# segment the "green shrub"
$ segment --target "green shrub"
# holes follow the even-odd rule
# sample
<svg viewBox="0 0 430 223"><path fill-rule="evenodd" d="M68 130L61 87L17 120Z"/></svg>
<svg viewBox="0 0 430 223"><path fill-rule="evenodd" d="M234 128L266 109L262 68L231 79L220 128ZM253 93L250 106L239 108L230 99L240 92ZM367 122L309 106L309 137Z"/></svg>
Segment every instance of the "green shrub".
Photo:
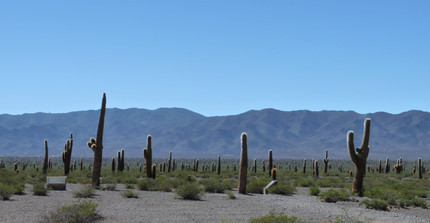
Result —
<svg viewBox="0 0 430 223"><path fill-rule="evenodd" d="M295 216L288 217L288 216L283 214L283 213L276 214L274 211L269 211L271 212L267 215L257 218L253 218L248 221L251 223L297 223L304 222L300 220Z"/></svg>
<svg viewBox="0 0 430 223"><path fill-rule="evenodd" d="M422 190L420 190L416 192L416 196L420 197L421 198L429 198L430 196L430 191Z"/></svg>
<svg viewBox="0 0 430 223"><path fill-rule="evenodd" d="M15 188L13 186L4 184L0 184L0 198L3 200L9 200L10 197L14 194L15 190Z"/></svg>
<svg viewBox="0 0 430 223"><path fill-rule="evenodd" d="M138 190L147 191L158 191L159 188L158 181L151 179L143 179L139 181L137 185Z"/></svg>
<svg viewBox="0 0 430 223"><path fill-rule="evenodd" d="M133 184L126 184L125 187L127 189L134 189L135 187L135 185Z"/></svg>
<svg viewBox="0 0 430 223"><path fill-rule="evenodd" d="M109 184L105 185L102 189L102 190L111 191L115 191L116 189L116 184Z"/></svg>
<svg viewBox="0 0 430 223"><path fill-rule="evenodd" d="M416 207L427 208L427 201L425 199L417 198L414 198L410 199L400 199L398 203L398 206L403 207L407 207L412 206Z"/></svg>
<svg viewBox="0 0 430 223"><path fill-rule="evenodd" d="M309 187L309 194L313 196L318 196L320 192L320 187L315 185L313 185Z"/></svg>
<svg viewBox="0 0 430 223"><path fill-rule="evenodd" d="M24 189L26 188L22 185L12 185L12 186L14 189L14 194L17 195L23 195L24 193Z"/></svg>
<svg viewBox="0 0 430 223"><path fill-rule="evenodd" d="M263 194L263 190L270 181L265 181L264 179L260 179L252 178L247 185L247 191L248 193L252 193Z"/></svg>
<svg viewBox="0 0 430 223"><path fill-rule="evenodd" d="M321 187L328 187L339 188L343 187L343 181L339 178L330 177L327 177L323 178L319 181L317 181L317 185Z"/></svg>
<svg viewBox="0 0 430 223"><path fill-rule="evenodd" d="M347 201L348 199L348 195L347 195L345 190L339 190L339 191L332 188L328 190L327 191L320 194L319 197L322 200L329 203L335 203L339 201Z"/></svg>
<svg viewBox="0 0 430 223"><path fill-rule="evenodd" d="M32 186L34 187L32 189L33 195L40 196L46 196L47 194L48 189L47 189L43 183L38 183Z"/></svg>
<svg viewBox="0 0 430 223"><path fill-rule="evenodd" d="M226 183L219 181L221 180L213 179L205 179L198 182L203 185L204 185L205 192L214 193L224 193L224 192L227 188Z"/></svg>
<svg viewBox="0 0 430 223"><path fill-rule="evenodd" d="M139 196L139 194L135 192L132 192L134 191L127 189L129 190L126 190L122 192L121 191L121 196L125 197L126 198L138 198Z"/></svg>
<svg viewBox="0 0 430 223"><path fill-rule="evenodd" d="M296 179L295 182L296 185L302 187L309 187L315 185L315 181L311 180L313 179L303 178L298 178L300 179Z"/></svg>
<svg viewBox="0 0 430 223"><path fill-rule="evenodd" d="M268 192L271 194L291 195L295 192L296 188L295 187L288 184L277 184L268 189Z"/></svg>
<svg viewBox="0 0 430 223"><path fill-rule="evenodd" d="M90 201L79 201L71 206L64 206L60 208L56 211L44 216L40 222L47 223L88 223L95 222L103 218L99 215L97 210L98 204L93 203Z"/></svg>
<svg viewBox="0 0 430 223"><path fill-rule="evenodd" d="M232 191L228 190L226 190L225 193L228 197L230 199L236 199L236 197L233 193Z"/></svg>
<svg viewBox="0 0 430 223"><path fill-rule="evenodd" d="M382 210L387 211L388 209L389 204L386 201L378 199L368 200L370 199L364 199L360 204L360 205L364 205L369 209Z"/></svg>
<svg viewBox="0 0 430 223"><path fill-rule="evenodd" d="M83 186L80 190L76 191L73 192L74 197L77 198L89 198L93 196L94 194L94 190L91 185L87 185Z"/></svg>
<svg viewBox="0 0 430 223"><path fill-rule="evenodd" d="M181 197L186 200L200 200L200 198L203 194L203 190L198 183L187 183L176 189L175 192Z"/></svg>

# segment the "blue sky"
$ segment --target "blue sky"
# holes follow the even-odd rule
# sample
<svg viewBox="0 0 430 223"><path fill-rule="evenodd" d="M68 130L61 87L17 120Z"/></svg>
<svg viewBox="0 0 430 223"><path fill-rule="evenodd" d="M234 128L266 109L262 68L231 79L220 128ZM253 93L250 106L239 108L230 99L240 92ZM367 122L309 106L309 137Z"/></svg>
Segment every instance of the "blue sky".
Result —
<svg viewBox="0 0 430 223"><path fill-rule="evenodd" d="M183 107L207 116L237 114L253 109L273 108L281 110L352 110L362 113L381 111L398 113L414 109L430 111L430 1L194 1L0 1L0 114L17 114L39 112L66 112L99 108L102 93L107 92L107 107L127 108L134 107L152 109L163 107Z"/></svg>

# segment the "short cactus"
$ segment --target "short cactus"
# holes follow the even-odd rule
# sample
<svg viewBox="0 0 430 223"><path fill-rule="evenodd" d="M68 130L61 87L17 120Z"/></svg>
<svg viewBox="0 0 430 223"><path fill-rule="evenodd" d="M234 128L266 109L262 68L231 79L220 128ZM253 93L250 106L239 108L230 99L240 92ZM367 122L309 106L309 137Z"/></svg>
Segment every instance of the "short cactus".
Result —
<svg viewBox="0 0 430 223"><path fill-rule="evenodd" d="M246 194L247 173L248 165L247 143L247 135L246 133L242 133L241 136L241 152L240 163L239 178L238 189L238 193L242 194Z"/></svg>
<svg viewBox="0 0 430 223"><path fill-rule="evenodd" d="M329 163L328 154L328 150L325 150L325 158L323 159L324 167L324 174L326 174L328 170L328 161Z"/></svg>
<svg viewBox="0 0 430 223"><path fill-rule="evenodd" d="M151 167L152 178L155 179L156 177L156 164L153 164Z"/></svg>
<svg viewBox="0 0 430 223"><path fill-rule="evenodd" d="M355 173L354 180L352 185L352 189L354 193L358 193L358 196L363 197L363 181L366 170L366 164L369 151L370 126L370 120L368 117L364 122L364 130L362 142L360 148L355 149L354 144L354 131L349 131L347 135L347 142L349 154L350 157L355 166Z"/></svg>

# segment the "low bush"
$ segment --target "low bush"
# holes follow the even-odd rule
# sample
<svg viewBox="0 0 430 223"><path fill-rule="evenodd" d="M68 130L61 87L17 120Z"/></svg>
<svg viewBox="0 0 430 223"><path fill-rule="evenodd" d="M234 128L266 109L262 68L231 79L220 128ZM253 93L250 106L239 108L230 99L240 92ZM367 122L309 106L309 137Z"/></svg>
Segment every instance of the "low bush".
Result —
<svg viewBox="0 0 430 223"><path fill-rule="evenodd" d="M327 191L320 194L319 197L322 200L329 203L335 203L339 201L347 201L348 199L348 195L347 195L345 190L336 190L332 188L328 190Z"/></svg>
<svg viewBox="0 0 430 223"><path fill-rule="evenodd" d="M320 192L320 187L315 185L311 186L309 188L309 194L313 196L318 196Z"/></svg>
<svg viewBox="0 0 430 223"><path fill-rule="evenodd" d="M40 196L46 196L47 194L48 189L47 189L43 183L38 183L32 186L34 187L32 189L33 195Z"/></svg>
<svg viewBox="0 0 430 223"><path fill-rule="evenodd" d="M176 189L175 192L176 193L181 197L186 200L200 200L200 199L204 192L203 191L199 184L195 183L187 183Z"/></svg>
<svg viewBox="0 0 430 223"><path fill-rule="evenodd" d="M398 206L401 207L407 207L412 206L416 207L427 208L427 201L425 199L417 198L414 198L410 199L400 199L398 202Z"/></svg>
<svg viewBox="0 0 430 223"><path fill-rule="evenodd" d="M103 188L102 186L102 190L109 191L115 191L116 189L116 184L109 184L105 185Z"/></svg>
<svg viewBox="0 0 430 223"><path fill-rule="evenodd" d="M280 223L300 223L304 222L302 221L295 216L292 216L290 217L281 213L277 214L273 211L269 211L271 212L267 215L261 217L255 218L250 219L249 222L252 223L275 223L273 222Z"/></svg>
<svg viewBox="0 0 430 223"><path fill-rule="evenodd" d="M296 188L295 187L288 184L277 184L268 189L268 192L271 194L289 195L291 195L295 192Z"/></svg>
<svg viewBox="0 0 430 223"><path fill-rule="evenodd" d="M248 193L252 193L263 194L263 190L270 181L266 181L263 179L252 178L247 185L247 191Z"/></svg>
<svg viewBox="0 0 430 223"><path fill-rule="evenodd" d="M134 191L127 189L129 190L126 190L122 192L121 191L121 196L125 197L126 198L138 198L139 196L139 194L135 192L132 192Z"/></svg>
<svg viewBox="0 0 430 223"><path fill-rule="evenodd" d="M233 193L232 191L228 190L226 190L225 193L228 197L230 199L236 199L236 197Z"/></svg>
<svg viewBox="0 0 430 223"><path fill-rule="evenodd" d="M89 198L93 196L94 194L94 190L91 185L87 185L83 186L80 190L76 191L73 192L74 197L77 198Z"/></svg>
<svg viewBox="0 0 430 223"><path fill-rule="evenodd" d="M143 179L139 181L137 185L138 190L147 191L158 191L159 188L158 181L151 179Z"/></svg>
<svg viewBox="0 0 430 223"><path fill-rule="evenodd" d="M218 179L205 179L198 182L204 186L205 192L214 193L225 193L223 192L227 189L227 185L223 182Z"/></svg>
<svg viewBox="0 0 430 223"><path fill-rule="evenodd" d="M9 200L10 197L14 194L15 190L15 189L12 185L0 184L0 198L3 200Z"/></svg>
<svg viewBox="0 0 430 223"><path fill-rule="evenodd" d="M134 189L135 187L135 185L133 184L126 184L125 187L127 189Z"/></svg>
<svg viewBox="0 0 430 223"><path fill-rule="evenodd" d="M360 205L364 205L369 209L382 210L387 211L389 206L388 202L384 201L385 200L375 199L370 200L368 199L364 199L360 204Z"/></svg>
<svg viewBox="0 0 430 223"><path fill-rule="evenodd" d="M97 210L98 205L89 201L80 201L70 206L64 206L60 208L56 211L49 214L43 217L39 222L48 223L90 223L95 222L102 219Z"/></svg>

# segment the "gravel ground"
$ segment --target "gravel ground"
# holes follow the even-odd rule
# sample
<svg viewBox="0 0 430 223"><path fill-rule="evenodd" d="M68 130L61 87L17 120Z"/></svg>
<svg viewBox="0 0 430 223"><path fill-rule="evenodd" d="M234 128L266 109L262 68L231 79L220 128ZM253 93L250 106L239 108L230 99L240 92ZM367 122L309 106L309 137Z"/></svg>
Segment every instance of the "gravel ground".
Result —
<svg viewBox="0 0 430 223"><path fill-rule="evenodd" d="M268 195L236 195L237 199L233 200L228 198L226 194L205 194L201 201L191 201L181 200L175 193L136 191L140 198L125 198L120 195L121 190L125 190L122 185L118 185L116 191L96 191L96 196L90 199L99 205L98 209L104 218L101 222L219 222L226 221L245 222L254 217L259 217L267 214L272 210L289 215L294 215L307 222L330 222L340 218L346 222L353 222L359 220L365 222L430 222L430 210L418 208L402 209L392 209L388 211L382 211L370 210L358 205L359 201L339 202L334 204L321 202L315 197L307 195L307 188L298 188L297 193L292 196ZM73 197L72 192L80 189L81 185L73 184L67 184L67 191L49 191L47 196L32 196L30 185L26 185L26 195L12 196L10 201L0 201L0 222L38 222L40 217L64 205L70 205L79 199Z"/></svg>

